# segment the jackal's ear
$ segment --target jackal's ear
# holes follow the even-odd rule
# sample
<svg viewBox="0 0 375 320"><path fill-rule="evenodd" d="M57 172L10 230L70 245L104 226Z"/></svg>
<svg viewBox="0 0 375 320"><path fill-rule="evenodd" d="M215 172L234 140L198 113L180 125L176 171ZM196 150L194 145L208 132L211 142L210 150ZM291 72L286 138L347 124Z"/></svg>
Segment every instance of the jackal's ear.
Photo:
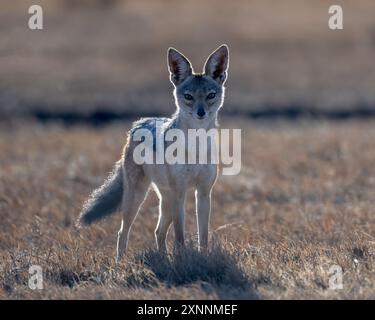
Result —
<svg viewBox="0 0 375 320"><path fill-rule="evenodd" d="M183 82L187 77L191 75L193 71L192 68L191 64L187 58L182 54L180 52L173 48L169 48L168 51L168 66L170 74L170 78L171 82L175 85L177 85Z"/></svg>
<svg viewBox="0 0 375 320"><path fill-rule="evenodd" d="M210 76L216 81L221 84L225 83L227 77L227 73L229 62L229 51L227 45L223 44L212 53L205 62L204 71L205 74Z"/></svg>

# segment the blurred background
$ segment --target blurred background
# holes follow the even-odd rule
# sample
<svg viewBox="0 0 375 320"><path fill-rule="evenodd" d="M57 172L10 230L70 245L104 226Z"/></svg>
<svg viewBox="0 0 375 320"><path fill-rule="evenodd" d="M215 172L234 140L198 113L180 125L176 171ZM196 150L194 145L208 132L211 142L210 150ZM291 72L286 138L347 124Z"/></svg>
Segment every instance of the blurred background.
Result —
<svg viewBox="0 0 375 320"><path fill-rule="evenodd" d="M375 2L370 0L352 1L335 1L317 0L311 1L289 0L277 1L263 0L230 2L223 0L206 1L138 0L60 0L18 1L2 0L0 6L0 113L2 117L30 116L45 120L59 118L67 120L91 118L102 121L118 117L168 114L174 110L166 63L166 50L173 45L191 59L196 71L200 71L207 56L220 44L227 43L230 47L231 58L226 105L222 114L261 117L310 115L331 117L370 116L375 114L375 18ZM44 10L44 31L32 31L28 29L28 7L33 4L40 4ZM333 4L342 4L344 12L344 30L333 31L328 28L328 7Z"/></svg>

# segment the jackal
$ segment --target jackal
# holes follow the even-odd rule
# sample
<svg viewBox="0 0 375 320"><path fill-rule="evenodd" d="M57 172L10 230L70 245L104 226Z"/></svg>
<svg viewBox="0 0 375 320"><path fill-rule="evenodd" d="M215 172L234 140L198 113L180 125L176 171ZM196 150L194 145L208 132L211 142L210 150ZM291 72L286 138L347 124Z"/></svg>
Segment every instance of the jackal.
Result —
<svg viewBox="0 0 375 320"><path fill-rule="evenodd" d="M207 248L208 240L208 231L211 206L211 193L217 177L217 164L138 164L134 161L133 152L139 142L133 138L137 129L148 129L152 133L154 140L164 139L165 133L172 128L181 130L185 135L189 129L200 129L209 130L217 127L217 114L223 104L229 59L229 54L227 45L222 45L209 56L205 63L203 73L194 73L192 66L188 59L173 47L168 49L168 67L170 74L170 80L174 87L174 98L177 109L170 118L144 118L135 122L129 132L122 158L116 163L112 172L103 185L92 193L90 197L85 203L78 220L78 225L88 225L101 219L117 211L122 212L122 220L120 229L118 233L117 254L118 261L126 250L131 226L151 186L155 189L160 201L159 208L159 217L155 233L156 240L159 250L166 250L166 237L170 226L173 222L175 234L175 245L184 245L184 208L186 191L190 188L195 188L199 248ZM162 123L161 130L155 130L157 122ZM151 147L155 153L155 143Z"/></svg>

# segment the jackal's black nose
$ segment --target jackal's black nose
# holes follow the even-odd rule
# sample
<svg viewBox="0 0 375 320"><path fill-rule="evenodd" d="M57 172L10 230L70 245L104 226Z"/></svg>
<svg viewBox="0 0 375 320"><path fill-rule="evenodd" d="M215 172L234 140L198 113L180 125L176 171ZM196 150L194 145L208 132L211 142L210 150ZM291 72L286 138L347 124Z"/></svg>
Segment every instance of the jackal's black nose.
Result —
<svg viewBox="0 0 375 320"><path fill-rule="evenodd" d="M197 114L199 117L203 117L205 114L205 112L203 108L199 108L197 112Z"/></svg>

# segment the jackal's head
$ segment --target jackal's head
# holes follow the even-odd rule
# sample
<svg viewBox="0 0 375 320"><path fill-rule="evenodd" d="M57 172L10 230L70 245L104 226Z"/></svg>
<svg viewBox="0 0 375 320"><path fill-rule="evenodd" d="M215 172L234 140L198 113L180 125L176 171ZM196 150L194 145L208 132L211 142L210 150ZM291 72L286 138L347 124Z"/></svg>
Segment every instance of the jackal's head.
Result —
<svg viewBox="0 0 375 320"><path fill-rule="evenodd" d="M226 80L229 60L229 54L227 45L222 45L211 54L206 61L204 66L203 73L198 74L194 73L191 63L187 58L174 48L168 49L168 64L170 75L170 79L175 88L174 93L176 104L179 109L179 113L183 118L205 122L216 119L216 115L223 102L225 89L224 84Z"/></svg>

